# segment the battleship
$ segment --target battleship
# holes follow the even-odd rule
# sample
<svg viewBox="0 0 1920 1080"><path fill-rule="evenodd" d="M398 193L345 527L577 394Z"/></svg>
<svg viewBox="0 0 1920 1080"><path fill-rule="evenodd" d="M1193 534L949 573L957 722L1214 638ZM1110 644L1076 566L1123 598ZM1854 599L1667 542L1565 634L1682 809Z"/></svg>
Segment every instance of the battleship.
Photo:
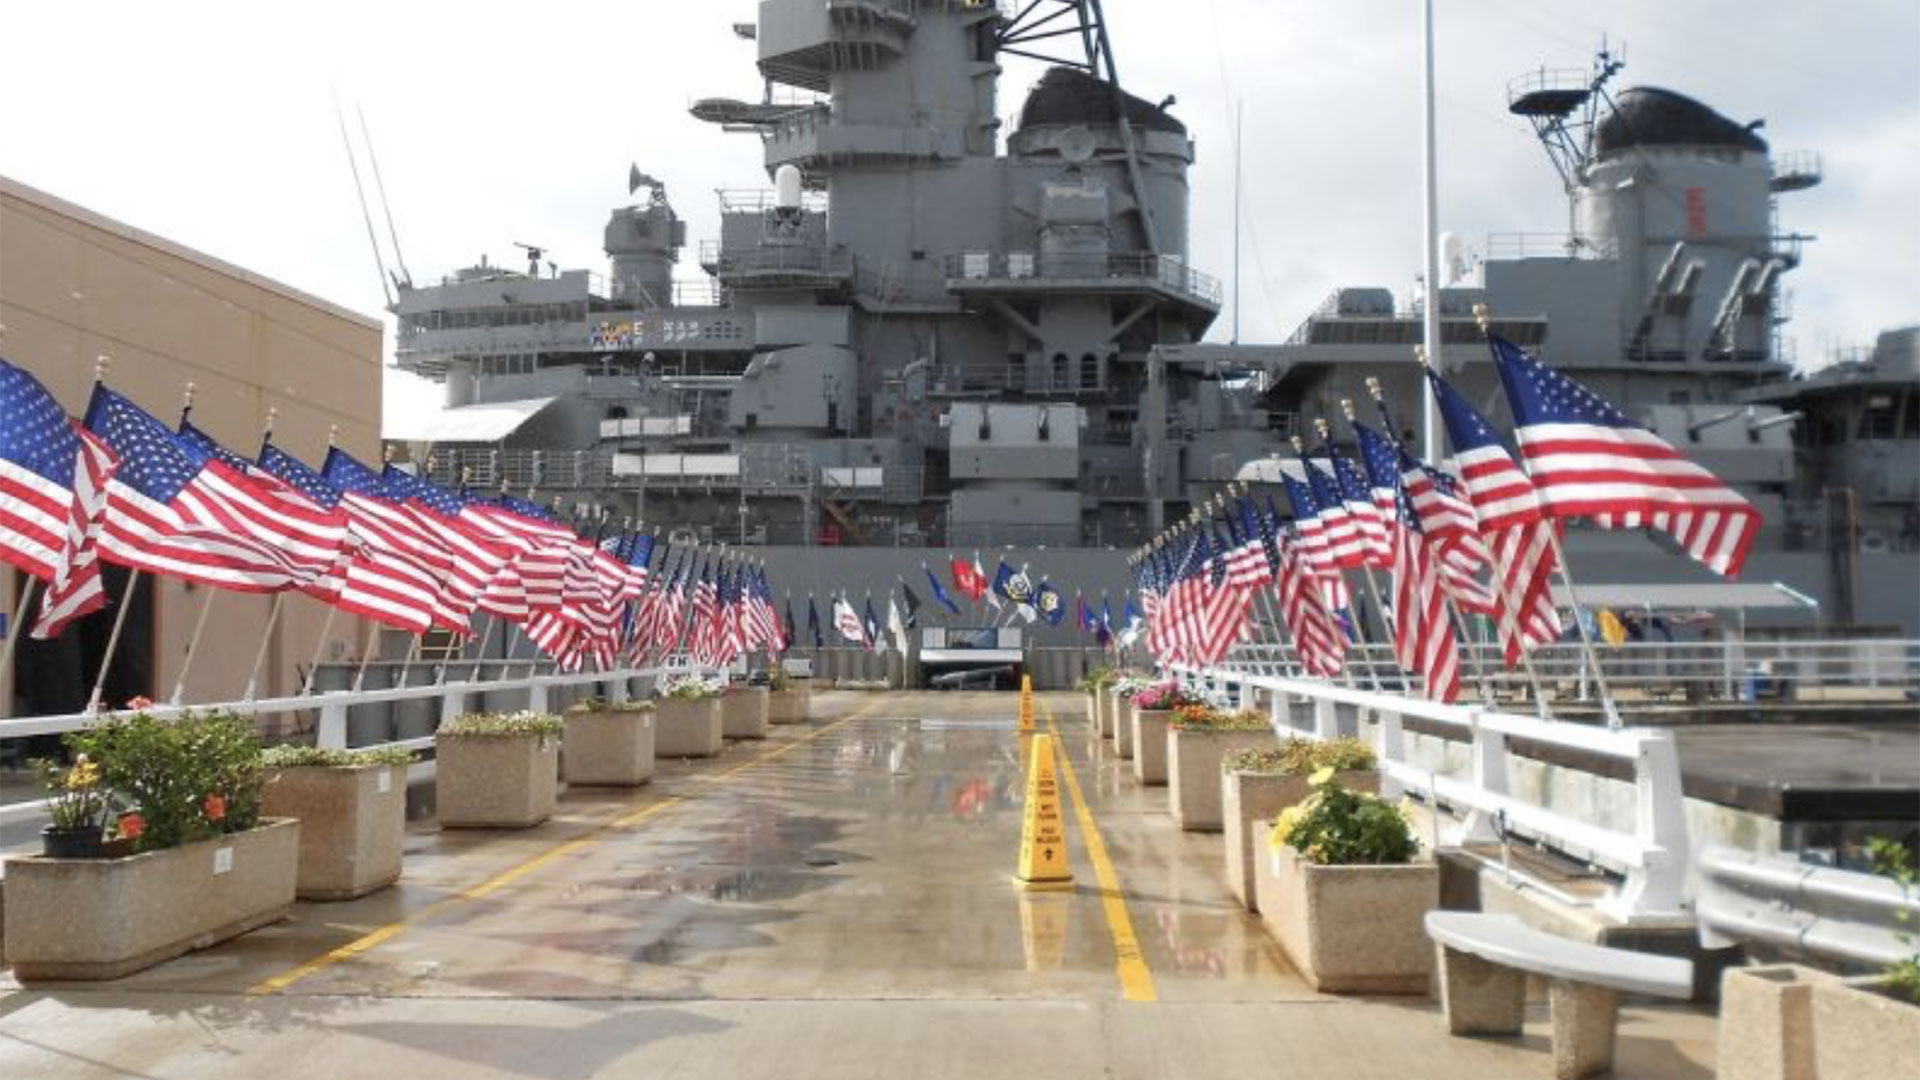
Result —
<svg viewBox="0 0 1920 1080"><path fill-rule="evenodd" d="M1377 378L1414 419L1423 308L1441 308L1440 369L1497 418L1503 409L1473 308L1490 307L1494 330L1589 385L1748 494L1767 519L1747 577L1786 585L1831 625L1920 628L1920 327L1886 332L1870 355L1806 376L1782 357L1783 279L1801 264L1809 236L1782 229L1783 203L1823 179L1817 154L1774 152L1756 130L1672 89L1615 86L1623 62L1603 52L1591 70L1531 72L1510 84L1508 110L1531 123L1567 196L1567 232L1491 234L1477 247L1448 236L1439 287L1404 297L1375 286L1340 286L1282 343L1209 342L1223 300L1220 280L1189 262L1189 176L1198 148L1170 104L1123 88L1098 1L1049 0L1012 7L968 0L770 0L734 32L756 53L762 100L701 99L692 112L727 135L760 139L769 188L720 191L720 235L697 241L698 280L675 279L690 240L663 179L636 166L603 234L609 271L557 268L530 246L525 271L479 262L432 284L398 283L396 364L445 384L445 409L387 432L440 480L536 489L651 525L675 540L759 545L776 564L785 552L822 547L1126 551L1237 481L1261 480L1277 454ZM1704 576L1649 536L1573 530L1571 556L1611 581L1691 582ZM997 118L1003 57L1047 60L1008 132Z"/></svg>

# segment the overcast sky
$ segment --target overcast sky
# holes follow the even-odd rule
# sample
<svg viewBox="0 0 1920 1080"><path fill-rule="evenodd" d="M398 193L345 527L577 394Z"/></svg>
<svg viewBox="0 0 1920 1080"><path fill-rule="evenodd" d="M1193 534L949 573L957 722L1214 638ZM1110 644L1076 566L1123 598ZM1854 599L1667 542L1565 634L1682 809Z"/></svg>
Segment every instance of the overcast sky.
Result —
<svg viewBox="0 0 1920 1080"><path fill-rule="evenodd" d="M7 5L0 22L10 46L0 67L0 173L363 312L384 304L336 125L333 95L366 111L408 268L424 282L486 256L517 266L516 240L545 246L560 265L605 271L600 239L608 208L625 201L629 161L663 179L692 236L681 276L697 276L697 241L717 234L716 188L766 187L758 141L693 121L686 109L698 97L759 95L752 44L735 38L729 24L755 18L752 0L548 0L542 4L342 0L322 4L69 2ZM1787 281L1794 320L1788 329L1803 363L1920 318L1920 13L1915 0L1608 0L1438 0L1442 226L1476 246L1490 232L1565 232L1567 211L1558 180L1525 124L1505 114L1507 80L1534 67L1585 69L1604 35L1629 61L1619 85L1654 84L1687 93L1741 121L1763 117L1774 149L1822 153L1827 182L1782 200L1781 226L1819 237ZM1198 141L1191 258L1224 280L1231 271L1233 105L1244 104L1243 341L1282 340L1337 285L1385 284L1404 300L1420 266L1419 3L1410 0L1107 0L1121 75L1132 92L1155 101L1169 93ZM1040 69L1009 64L999 111L1010 118ZM387 408L421 399L393 373ZM1212 336L1228 336L1229 310Z"/></svg>

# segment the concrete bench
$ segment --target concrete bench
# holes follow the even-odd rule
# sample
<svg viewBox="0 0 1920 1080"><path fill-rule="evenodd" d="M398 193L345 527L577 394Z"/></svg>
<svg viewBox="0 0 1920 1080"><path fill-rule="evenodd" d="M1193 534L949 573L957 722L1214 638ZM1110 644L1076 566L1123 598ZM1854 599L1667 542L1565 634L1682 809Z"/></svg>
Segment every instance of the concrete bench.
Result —
<svg viewBox="0 0 1920 1080"><path fill-rule="evenodd" d="M1519 1035L1523 1027L1527 973L1538 974L1549 981L1553 1055L1556 1080L1576 1080L1611 1070L1621 993L1632 993L1685 1000L1693 991L1692 961L1583 943L1532 928L1511 915L1434 910L1425 916L1426 931L1436 944L1443 1007L1452 1035Z"/></svg>

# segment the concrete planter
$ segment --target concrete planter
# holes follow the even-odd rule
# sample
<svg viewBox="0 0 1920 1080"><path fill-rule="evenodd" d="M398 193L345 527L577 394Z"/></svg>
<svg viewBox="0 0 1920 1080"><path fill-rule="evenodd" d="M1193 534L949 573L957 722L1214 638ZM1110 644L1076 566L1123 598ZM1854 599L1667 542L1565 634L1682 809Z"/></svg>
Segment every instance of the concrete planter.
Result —
<svg viewBox="0 0 1920 1080"><path fill-rule="evenodd" d="M1172 715L1172 710L1144 710L1132 709L1134 740L1133 770L1136 777L1145 786L1163 786L1167 784L1168 733Z"/></svg>
<svg viewBox="0 0 1920 1080"><path fill-rule="evenodd" d="M1099 691L1087 691L1086 696L1086 705L1090 728L1097 734L1102 730L1101 714L1102 708L1101 695Z"/></svg>
<svg viewBox="0 0 1920 1080"><path fill-rule="evenodd" d="M1821 1080L1883 1080L1898 1076L1911 1076L1916 1062L1920 1062L1920 1005L1893 997L1881 979L1868 978L1817 982L1812 986L1813 1052L1814 1075Z"/></svg>
<svg viewBox="0 0 1920 1080"><path fill-rule="evenodd" d="M1256 884L1261 920L1305 979L1316 991L1332 993L1428 994L1435 961L1435 949L1422 928L1425 914L1439 905L1438 865L1432 862L1379 866L1317 866L1304 859L1292 847L1268 848L1268 828L1260 831L1262 879Z"/></svg>
<svg viewBox="0 0 1920 1080"><path fill-rule="evenodd" d="M569 712L564 718L563 767L567 783L592 786L636 786L647 782L654 773L655 743L655 717L651 709Z"/></svg>
<svg viewBox="0 0 1920 1080"><path fill-rule="evenodd" d="M798 724L807 722L810 717L810 690L804 687L768 692L768 723L776 725Z"/></svg>
<svg viewBox="0 0 1920 1080"><path fill-rule="evenodd" d="M1304 800L1311 791L1307 777L1296 774L1264 772L1222 771L1221 790L1225 836L1224 846L1226 875L1232 893L1250 910L1258 910L1255 885L1256 859L1256 836L1263 826L1270 825L1281 811ZM1378 773L1369 770L1338 773L1337 783L1349 790L1378 794Z"/></svg>
<svg viewBox="0 0 1920 1080"><path fill-rule="evenodd" d="M1840 980L1836 975L1797 965L1787 964L1728 969L1722 977L1715 1074L1721 1080L1814 1080L1814 1035L1812 1013L1813 986Z"/></svg>
<svg viewBox="0 0 1920 1080"><path fill-rule="evenodd" d="M1134 739L1135 731L1133 720L1135 710L1131 699L1126 697L1116 697L1117 713L1115 720L1115 751L1122 760L1131 760L1135 753Z"/></svg>
<svg viewBox="0 0 1920 1080"><path fill-rule="evenodd" d="M744 739L763 739L767 737L769 724L769 691L764 687L732 687L721 697L723 738Z"/></svg>
<svg viewBox="0 0 1920 1080"><path fill-rule="evenodd" d="M552 735L456 736L442 733L436 737L438 818L442 828L525 828L540 824L551 816L557 801L559 739Z"/></svg>
<svg viewBox="0 0 1920 1080"><path fill-rule="evenodd" d="M252 830L163 850L114 859L58 860L32 856L7 862L4 936L6 959L21 982L115 979L281 919L294 901L300 850L300 822L271 818Z"/></svg>
<svg viewBox="0 0 1920 1080"><path fill-rule="evenodd" d="M722 707L720 698L711 698L691 700L664 698L657 702L655 716L655 753L657 757L709 757L719 754L724 744Z"/></svg>
<svg viewBox="0 0 1920 1080"><path fill-rule="evenodd" d="M278 770L264 787L262 811L272 817L297 819L301 824L298 853L297 897L313 901L342 901L359 897L392 885L401 875L406 815L406 765L370 765L355 767L302 766Z"/></svg>
<svg viewBox="0 0 1920 1080"><path fill-rule="evenodd" d="M1111 740L1116 738L1119 718L1123 701L1116 690L1109 688L1100 691L1101 707L1099 716L1101 725L1100 734L1102 738Z"/></svg>
<svg viewBox="0 0 1920 1080"><path fill-rule="evenodd" d="M1174 728L1169 729L1167 770L1170 789L1170 810L1184 831L1221 832L1224 824L1220 776L1225 755L1234 751L1274 746L1272 732Z"/></svg>

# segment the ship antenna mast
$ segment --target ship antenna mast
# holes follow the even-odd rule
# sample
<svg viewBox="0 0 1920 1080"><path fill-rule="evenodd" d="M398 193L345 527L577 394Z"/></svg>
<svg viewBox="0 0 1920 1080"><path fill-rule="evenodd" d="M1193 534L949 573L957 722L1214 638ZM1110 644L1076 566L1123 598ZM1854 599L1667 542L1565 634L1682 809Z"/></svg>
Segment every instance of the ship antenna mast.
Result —
<svg viewBox="0 0 1920 1080"><path fill-rule="evenodd" d="M362 108L356 102L356 111L378 196L388 230L392 249L399 272L395 279L402 289L412 288L411 274L406 266L398 238L376 153Z"/></svg>
<svg viewBox="0 0 1920 1080"><path fill-rule="evenodd" d="M1570 202L1593 156L1593 142L1601 110L1615 107L1606 85L1626 66L1624 48L1615 53L1603 38L1590 70L1540 68L1513 79L1508 83L1509 113L1527 120L1562 180Z"/></svg>
<svg viewBox="0 0 1920 1080"><path fill-rule="evenodd" d="M394 308L395 302L383 256L378 245L377 237L357 162L344 120L344 114L336 91L334 95L334 105L339 129L370 244L374 256L384 298L389 309Z"/></svg>

